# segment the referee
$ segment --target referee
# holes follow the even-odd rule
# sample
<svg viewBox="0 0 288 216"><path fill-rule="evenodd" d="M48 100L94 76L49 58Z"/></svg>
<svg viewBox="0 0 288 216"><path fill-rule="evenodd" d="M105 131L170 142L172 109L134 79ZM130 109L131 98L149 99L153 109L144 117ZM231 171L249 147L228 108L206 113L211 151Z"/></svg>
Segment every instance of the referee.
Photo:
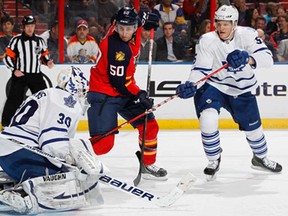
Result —
<svg viewBox="0 0 288 216"><path fill-rule="evenodd" d="M43 78L43 75L41 71L41 63L48 66L48 68L52 68L54 66L53 62L50 58L47 46L42 38L34 34L36 21L34 17L30 15L31 16L24 16L22 22L23 26L23 30L22 34L17 35L12 38L6 50L6 55L3 61L7 68L12 71L11 83L11 87L9 92L7 98L2 115L2 126L8 126L12 117L15 113L17 109L21 104L23 100L23 96L27 87L31 90L32 94L46 88L46 84ZM22 121L24 119L22 118L14 120ZM27 109L28 114L29 116L29 109Z"/></svg>

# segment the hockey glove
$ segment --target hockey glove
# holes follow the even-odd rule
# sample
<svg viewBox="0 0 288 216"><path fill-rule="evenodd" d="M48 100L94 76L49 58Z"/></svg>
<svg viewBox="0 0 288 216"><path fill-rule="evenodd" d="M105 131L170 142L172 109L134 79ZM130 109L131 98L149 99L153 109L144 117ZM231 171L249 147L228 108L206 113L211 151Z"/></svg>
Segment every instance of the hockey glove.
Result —
<svg viewBox="0 0 288 216"><path fill-rule="evenodd" d="M92 149L91 143L89 141L85 141L80 139L70 139L69 142L69 148L70 154L67 154L71 157L72 161L70 163L74 164L81 170L79 171L83 170L85 174L92 175L98 175L100 171L100 166L99 162L96 158ZM80 178L82 172L78 172ZM67 155L65 159L66 159L69 164L69 160L67 160Z"/></svg>
<svg viewBox="0 0 288 216"><path fill-rule="evenodd" d="M137 96L140 102L146 109L150 109L152 108L154 104L154 100L148 97L147 92L143 90L141 90L138 94Z"/></svg>
<svg viewBox="0 0 288 216"><path fill-rule="evenodd" d="M233 68L237 68L241 66L245 66L248 63L249 59L249 55L247 51L234 50L234 51L228 54L227 59L226 59L229 65Z"/></svg>
<svg viewBox="0 0 288 216"><path fill-rule="evenodd" d="M149 13L145 15L147 16L147 17L144 23L143 27L145 30L149 30L154 29L156 31L159 26L159 18L156 14L152 13Z"/></svg>
<svg viewBox="0 0 288 216"><path fill-rule="evenodd" d="M195 94L197 90L197 86L195 86L193 82L186 81L184 84L181 84L177 86L176 90L176 94L179 94L179 97L184 99L193 97Z"/></svg>

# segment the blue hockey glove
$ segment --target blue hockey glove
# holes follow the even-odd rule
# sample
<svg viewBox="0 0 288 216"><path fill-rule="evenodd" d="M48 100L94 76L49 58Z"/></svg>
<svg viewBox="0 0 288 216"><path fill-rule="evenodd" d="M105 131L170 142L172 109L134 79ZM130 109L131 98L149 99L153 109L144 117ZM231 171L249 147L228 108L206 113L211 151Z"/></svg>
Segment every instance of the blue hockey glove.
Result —
<svg viewBox="0 0 288 216"><path fill-rule="evenodd" d="M149 30L154 29L156 31L159 26L159 18L156 14L152 13L149 13L145 15L147 16L147 17L144 23L143 27L145 30Z"/></svg>
<svg viewBox="0 0 288 216"><path fill-rule="evenodd" d="M237 68L241 66L241 65L245 66L248 62L249 60L249 56L248 52L245 51L235 50L234 51L228 54L227 59L226 59L229 65L233 68Z"/></svg>
<svg viewBox="0 0 288 216"><path fill-rule="evenodd" d="M153 99L148 97L147 94L147 92L143 90L141 90L138 94L137 96L140 102L146 109L150 109L152 108L154 104L154 100Z"/></svg>
<svg viewBox="0 0 288 216"><path fill-rule="evenodd" d="M189 98L194 96L197 90L197 86L195 86L193 82L186 81L184 84L181 84L177 86L176 90L176 94L179 94L179 97L184 99Z"/></svg>

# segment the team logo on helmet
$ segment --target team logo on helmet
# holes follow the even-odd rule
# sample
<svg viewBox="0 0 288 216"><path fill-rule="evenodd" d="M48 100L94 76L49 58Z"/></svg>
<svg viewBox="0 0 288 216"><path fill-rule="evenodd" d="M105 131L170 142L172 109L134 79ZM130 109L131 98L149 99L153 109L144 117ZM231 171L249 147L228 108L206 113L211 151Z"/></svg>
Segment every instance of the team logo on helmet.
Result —
<svg viewBox="0 0 288 216"><path fill-rule="evenodd" d="M130 11L127 10L122 13L127 16L128 16L130 12Z"/></svg>
<svg viewBox="0 0 288 216"><path fill-rule="evenodd" d="M215 13L215 20L224 20L236 22L238 21L239 14L237 10L234 6L229 5L222 5Z"/></svg>
<svg viewBox="0 0 288 216"><path fill-rule="evenodd" d="M138 15L134 7L129 7L125 6L119 10L116 16L116 22L123 25L137 25L138 21Z"/></svg>

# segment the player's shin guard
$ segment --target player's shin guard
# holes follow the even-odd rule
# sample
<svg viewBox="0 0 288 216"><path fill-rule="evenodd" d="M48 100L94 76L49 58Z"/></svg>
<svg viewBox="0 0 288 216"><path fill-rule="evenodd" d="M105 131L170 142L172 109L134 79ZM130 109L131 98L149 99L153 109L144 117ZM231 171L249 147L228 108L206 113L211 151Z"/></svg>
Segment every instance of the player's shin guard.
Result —
<svg viewBox="0 0 288 216"><path fill-rule="evenodd" d="M259 158L263 158L267 156L267 152L268 152L266 140L264 135L262 127L260 125L260 127L252 131L245 131L246 137L246 139L249 145L253 152L253 154Z"/></svg>
<svg viewBox="0 0 288 216"><path fill-rule="evenodd" d="M155 163L156 159L157 149L157 136L159 129L159 127L157 121L154 119L152 119L147 122L146 128L145 145L144 144L143 160L144 164L150 165L151 164ZM142 144L142 139L144 131L144 124L141 125L137 127L137 128L139 132L139 141L140 149Z"/></svg>
<svg viewBox="0 0 288 216"><path fill-rule="evenodd" d="M151 119L153 120L148 121L146 127L146 132L144 149L143 156L143 164L141 164L141 169L142 177L145 179L159 180L163 181L168 179L167 176L167 171L163 168L161 168L155 165L157 149L157 136L159 129L157 121L155 119ZM144 125L141 125L136 128L139 130L139 142L140 148L143 143L142 140L143 135L144 131Z"/></svg>
<svg viewBox="0 0 288 216"><path fill-rule="evenodd" d="M91 144L93 145L93 149L96 155L100 155L108 153L113 147L114 145L114 140L115 136L114 134L110 134L110 135L104 137L96 142L97 143ZM95 138L94 136L93 138Z"/></svg>
<svg viewBox="0 0 288 216"><path fill-rule="evenodd" d="M222 150L220 146L219 133L219 131L217 131L213 133L206 134L203 132L201 133L202 139L203 144L205 153L209 161L207 166L204 170L204 174L205 174L208 181L214 180L216 178L216 174L219 170L221 159L221 154Z"/></svg>
<svg viewBox="0 0 288 216"><path fill-rule="evenodd" d="M220 138L218 128L218 114L217 110L210 108L209 109L203 110L199 119L200 123L201 131L202 142L203 146L206 156L209 161L207 167L205 167L204 172L208 181L214 180L216 178L216 174L219 170L221 159L221 154L222 150L220 146Z"/></svg>
<svg viewBox="0 0 288 216"><path fill-rule="evenodd" d="M220 138L218 128L218 114L217 110L210 108L209 109L203 110L199 119L200 123L202 141L203 147L206 155L209 161L213 160L217 160L220 156L221 150L222 152L220 145Z"/></svg>
<svg viewBox="0 0 288 216"><path fill-rule="evenodd" d="M266 140L263 131L262 127L260 127L252 131L245 131L247 141L249 144L253 152L253 157L251 161L252 165L252 168L255 169L267 171L271 171L277 173L281 172L282 170L282 166L278 163L269 159L268 160L267 154L268 150Z"/></svg>

